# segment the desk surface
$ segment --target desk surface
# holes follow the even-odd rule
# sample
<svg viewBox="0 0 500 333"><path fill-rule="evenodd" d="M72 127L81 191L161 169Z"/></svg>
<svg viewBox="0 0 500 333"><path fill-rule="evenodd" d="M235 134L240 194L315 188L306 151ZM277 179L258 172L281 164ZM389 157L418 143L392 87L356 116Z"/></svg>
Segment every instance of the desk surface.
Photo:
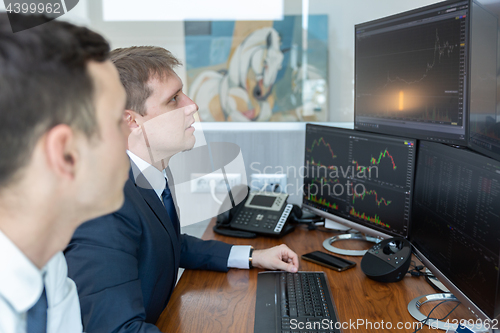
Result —
<svg viewBox="0 0 500 333"><path fill-rule="evenodd" d="M180 332L184 333L195 332L213 333L230 332L253 332L254 328L257 276L259 269L245 270L232 269L227 273L203 271L185 270L174 291L169 303L156 324L163 332ZM366 323L355 327L351 326L341 331L346 332L413 332L415 328L397 329L396 324L409 325L415 321L407 311L407 305L413 298L436 292L426 281L424 277L412 277L408 275L402 281L395 283L381 283L368 279L362 272L360 267L361 257L344 257L357 263L354 268L341 272L335 271L308 261L300 260L300 271L324 271L327 276L340 321L347 323L363 319ZM306 253L317 250L327 251L322 248L323 240L336 234L323 231L308 231L305 226L298 226L294 232L279 239L261 237L254 239L241 239L216 235L212 230L215 220L211 221L202 239L215 239L234 244L253 245L257 250L285 243L300 256ZM465 306L461 305L446 319L472 319ZM344 248L370 248L370 244L358 241L341 241L336 246ZM433 312L433 317L442 318L457 304L451 302L442 305ZM422 312L427 313L437 304L422 305ZM420 332L439 332L425 326Z"/></svg>

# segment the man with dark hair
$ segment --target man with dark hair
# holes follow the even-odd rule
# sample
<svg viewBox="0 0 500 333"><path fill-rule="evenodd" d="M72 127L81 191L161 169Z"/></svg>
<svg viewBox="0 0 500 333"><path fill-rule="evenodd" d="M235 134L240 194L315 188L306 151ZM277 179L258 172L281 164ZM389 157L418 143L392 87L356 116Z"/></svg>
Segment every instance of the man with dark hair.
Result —
<svg viewBox="0 0 500 333"><path fill-rule="evenodd" d="M179 267L227 271L231 268L252 268L280 269L296 273L298 267L298 256L285 245L263 250L254 250L249 246L234 246L216 241L205 241L180 233L180 223L170 190L173 178L166 168L171 157L179 152L193 148L195 141L193 123L197 105L182 92L183 84L172 69L180 63L169 51L158 47L133 47L112 51L111 58L119 72L122 83L127 91L126 120L130 131L128 151L132 167L125 189L125 203L119 211L86 223L77 230L65 253L68 262L69 274L76 282L81 303L84 328L87 333L107 332L161 332L154 325L167 304L174 289ZM150 161L146 152L132 145L131 137L144 130L152 122L162 122L157 127L161 133L149 133L149 148L162 153L161 161ZM152 139L156 135L161 135L161 147L151 147Z"/></svg>
<svg viewBox="0 0 500 333"><path fill-rule="evenodd" d="M115 67L109 60L109 45L101 36L85 28L58 21L49 21L43 17L19 15L0 13L0 167L0 332L34 332L69 333L82 331L80 308L75 283L68 278L66 261L61 251L67 246L75 229L85 220L109 213L119 208L124 201L123 188L129 167L126 153L126 130L123 115L126 97ZM37 26L14 34L10 24L15 24L16 28Z"/></svg>

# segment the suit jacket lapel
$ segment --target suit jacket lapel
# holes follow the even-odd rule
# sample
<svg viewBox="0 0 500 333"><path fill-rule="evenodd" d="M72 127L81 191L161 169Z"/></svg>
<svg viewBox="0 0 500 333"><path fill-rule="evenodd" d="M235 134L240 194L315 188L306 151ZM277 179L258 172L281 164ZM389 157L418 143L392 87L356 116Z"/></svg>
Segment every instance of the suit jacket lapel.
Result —
<svg viewBox="0 0 500 333"><path fill-rule="evenodd" d="M142 173L141 174L136 165L131 161L131 169L129 175L131 181L135 184L137 189L151 210L156 216L159 221L163 226L166 230L170 237L172 241L176 259L176 261L180 261L180 241L179 236L176 232L165 208L159 199L155 191L151 187L151 186ZM134 168L138 175L137 179L134 178Z"/></svg>

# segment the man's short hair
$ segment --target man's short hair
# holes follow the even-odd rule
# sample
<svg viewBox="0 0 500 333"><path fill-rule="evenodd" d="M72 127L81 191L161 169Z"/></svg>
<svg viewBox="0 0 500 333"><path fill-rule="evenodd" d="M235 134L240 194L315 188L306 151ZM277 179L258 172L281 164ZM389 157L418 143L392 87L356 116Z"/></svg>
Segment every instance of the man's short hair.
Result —
<svg viewBox="0 0 500 333"><path fill-rule="evenodd" d="M153 92L148 83L149 79L156 78L163 79L172 74L175 67L181 65L181 62L167 50L161 47L147 46L138 46L140 47L119 48L111 51L110 58L117 68L119 73L121 82L126 91L127 98L126 105L126 109L135 111L142 116L146 115L145 103L147 99Z"/></svg>
<svg viewBox="0 0 500 333"><path fill-rule="evenodd" d="M30 16L10 14L10 21L6 13L0 13L0 143L0 190L15 180L21 169L29 163L34 148L39 139L52 128L60 124L65 124L83 133L89 138L99 133L94 101L94 87L93 80L87 69L87 61L103 62L109 58L109 45L102 36L83 27L79 27L62 21L50 21L42 16ZM12 32L10 22L17 27L31 27L43 22L39 26L15 33Z"/></svg>

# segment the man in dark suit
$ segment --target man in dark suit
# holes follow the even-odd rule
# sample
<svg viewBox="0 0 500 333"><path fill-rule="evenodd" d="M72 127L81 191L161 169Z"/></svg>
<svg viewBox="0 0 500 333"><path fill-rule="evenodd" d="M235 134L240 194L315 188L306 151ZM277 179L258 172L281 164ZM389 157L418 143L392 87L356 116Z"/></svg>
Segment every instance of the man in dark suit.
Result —
<svg viewBox="0 0 500 333"><path fill-rule="evenodd" d="M154 324L167 304L174 288L179 267L227 271L230 267L239 268L257 267L271 269L279 269L296 272L298 268L298 256L284 245L264 250L253 251L250 246L234 246L216 241L203 241L194 237L179 234L180 225L168 183L172 181L172 176L165 169L171 157L178 152L191 149L195 143L193 123L197 106L182 91L182 82L172 69L180 63L167 50L156 47L134 47L112 51L111 58L118 70L127 95L125 118L131 132L128 149L132 167L125 188L125 203L119 211L85 223L76 232L65 253L68 263L69 275L76 283L80 298L84 328L87 333L100 332L160 332ZM157 162L151 160L151 153L140 148L132 138L141 134L152 120L162 120L161 132L163 145L153 149L163 157ZM149 136L149 144L154 137Z"/></svg>

